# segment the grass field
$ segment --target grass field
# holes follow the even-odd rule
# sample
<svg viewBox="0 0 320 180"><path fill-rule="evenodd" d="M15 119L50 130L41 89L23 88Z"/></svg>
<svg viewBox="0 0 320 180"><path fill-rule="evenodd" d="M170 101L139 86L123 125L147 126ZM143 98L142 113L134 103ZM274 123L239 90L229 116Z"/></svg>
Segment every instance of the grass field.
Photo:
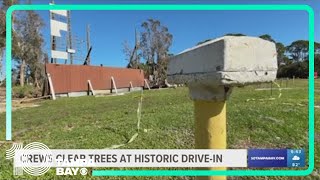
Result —
<svg viewBox="0 0 320 180"><path fill-rule="evenodd" d="M121 96L103 97L92 97L62 98L55 101L48 100L40 102L40 107L20 109L13 112L13 142L21 142L25 145L31 142L41 142L53 149L92 149L105 148L115 144L120 144L128 141L137 131L137 108L141 93L136 92ZM288 83L288 88L281 91L282 95L278 99L279 91L274 87L272 96L270 90L254 90L258 88L270 88L270 83L259 86L254 85L243 88L235 88L232 93L227 104L228 142L228 148L301 148L308 149L308 80L297 80L293 83L291 79ZM180 88L144 91L143 97L141 125L138 137L131 143L121 148L132 149L181 149L194 148L193 102L189 99L187 87ZM316 150L315 163L317 171L307 177L232 177L228 179L320 179L320 119L320 109L315 107L316 132L315 136ZM35 179L37 178L28 175L15 177L12 174L12 161L5 160L5 150L10 148L11 144L3 142L0 145L0 179ZM100 179L194 179L191 177L105 177ZM84 176L66 176L56 177L54 167L47 173L38 179L78 179ZM315 88L315 105L320 107L320 81L316 79ZM5 113L1 113L0 136L2 141L5 137ZM87 176L87 179L99 179ZM276 98L270 101L270 97ZM284 80L282 86L286 85Z"/></svg>

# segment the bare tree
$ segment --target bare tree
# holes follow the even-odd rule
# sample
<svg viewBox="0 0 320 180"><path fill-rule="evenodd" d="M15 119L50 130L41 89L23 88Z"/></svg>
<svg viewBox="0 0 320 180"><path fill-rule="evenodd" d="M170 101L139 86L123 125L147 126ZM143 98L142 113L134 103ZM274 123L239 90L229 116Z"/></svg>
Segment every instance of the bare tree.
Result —
<svg viewBox="0 0 320 180"><path fill-rule="evenodd" d="M136 29L135 32L135 44L133 48L131 48L127 40L123 44L123 52L125 55L128 62L127 68L131 68L135 69L140 68L141 64L140 61L140 56L141 56L139 52L140 44L137 33Z"/></svg>

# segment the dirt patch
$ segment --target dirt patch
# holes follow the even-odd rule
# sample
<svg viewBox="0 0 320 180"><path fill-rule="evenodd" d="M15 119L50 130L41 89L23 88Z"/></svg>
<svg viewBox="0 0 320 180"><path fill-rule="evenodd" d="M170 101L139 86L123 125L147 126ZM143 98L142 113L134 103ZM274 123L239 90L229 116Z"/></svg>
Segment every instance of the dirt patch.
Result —
<svg viewBox="0 0 320 180"><path fill-rule="evenodd" d="M319 133L315 133L315 141L318 143L320 143L320 134Z"/></svg>
<svg viewBox="0 0 320 180"><path fill-rule="evenodd" d="M36 107L40 106L40 102L44 101L42 100L44 99L38 99L34 100L34 98L25 98L23 99L13 99L11 103L12 107L12 111L14 111L18 109L34 107ZM3 99L4 100L0 101L0 113L6 112L6 101Z"/></svg>
<svg viewBox="0 0 320 180"><path fill-rule="evenodd" d="M283 90L291 90L295 88L283 88L273 87L275 88L271 88L274 90L280 89ZM267 91L265 90L270 90L272 89L270 88L258 88L254 90L259 91L265 91L263 90ZM296 87L295 89L297 89Z"/></svg>
<svg viewBox="0 0 320 180"><path fill-rule="evenodd" d="M15 110L24 108L37 107L41 105L37 104L40 102L30 103L21 103L13 101L12 102L12 111L16 111ZM0 113L6 112L6 103L0 103Z"/></svg>

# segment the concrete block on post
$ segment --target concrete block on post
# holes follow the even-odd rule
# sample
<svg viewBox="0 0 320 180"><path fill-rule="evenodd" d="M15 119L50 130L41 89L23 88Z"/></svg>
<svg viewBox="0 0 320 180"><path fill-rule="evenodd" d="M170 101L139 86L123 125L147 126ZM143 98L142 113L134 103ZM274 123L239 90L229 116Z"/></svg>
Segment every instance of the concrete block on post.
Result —
<svg viewBox="0 0 320 180"><path fill-rule="evenodd" d="M220 38L204 43L186 50L170 59L168 69L168 81L171 83L181 84L186 83L189 89L190 96L194 101L195 123L195 143L197 149L224 149L227 147L226 136L226 102L234 86L244 86L244 85L274 81L276 77L277 67L277 56L276 47L274 43L259 38L244 36L245 37L225 36ZM214 176L212 177L199 177L199 179L226 179L226 176ZM217 168L208 167L207 169L222 170L226 169L225 167Z"/></svg>

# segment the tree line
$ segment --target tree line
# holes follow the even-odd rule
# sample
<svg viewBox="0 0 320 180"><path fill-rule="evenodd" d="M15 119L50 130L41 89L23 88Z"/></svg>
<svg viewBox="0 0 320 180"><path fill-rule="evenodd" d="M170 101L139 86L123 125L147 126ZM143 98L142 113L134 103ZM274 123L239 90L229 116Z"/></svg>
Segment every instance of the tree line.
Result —
<svg viewBox="0 0 320 180"><path fill-rule="evenodd" d="M144 70L145 75L149 80L152 87L158 87L165 86L166 73L167 69L168 61L172 55L169 51L170 46L172 45L173 35L169 31L168 27L164 26L159 20L152 19L148 19L141 23L140 32L135 34L135 44L133 48L130 48L129 44L125 40L123 51L126 56L126 59L128 62L127 68L142 69Z"/></svg>
<svg viewBox="0 0 320 180"><path fill-rule="evenodd" d="M267 34L263 35L259 36L259 38L275 43L277 52L277 60L278 68L277 77L280 78L287 77L291 78L295 77L300 78L308 78L309 66L309 40L297 40L291 43L290 45L286 46L284 44L273 39L271 35ZM314 57L315 67L315 72L320 72L320 43L315 42L314 47L315 59ZM225 36L246 36L245 34L237 33L229 33ZM201 44L208 41L213 39L208 39L198 43L197 45Z"/></svg>
<svg viewBox="0 0 320 180"><path fill-rule="evenodd" d="M265 35L260 36L260 38L273 42L276 44L278 63L278 68L277 77L280 78L287 77L291 78L295 77L302 78L308 78L309 66L309 41L307 40L297 40L293 42L289 45L288 46L284 46L281 42L277 42L269 35L265 34ZM314 58L315 66L315 70L316 72L320 72L320 43L316 42L314 44L314 52L315 56Z"/></svg>
<svg viewBox="0 0 320 180"><path fill-rule="evenodd" d="M47 53L43 51L44 39L41 30L44 26L44 22L36 12L32 11L17 11L12 14L12 51L13 71L12 69L13 85L18 84L24 87L26 79L30 83L32 83L35 87L39 88L42 86L45 76L44 67L44 63L48 58ZM6 30L5 13L10 6L18 3L18 0L3 0L0 9L0 54L1 62L0 67L2 70L2 65L4 61L2 58L4 53L5 47ZM27 1L31 5L31 0Z"/></svg>
<svg viewBox="0 0 320 180"><path fill-rule="evenodd" d="M14 85L24 86L26 81L38 88L42 86L45 79L44 65L48 60L48 54L43 50L44 40L41 30L44 26L44 22L36 12L32 11L15 11L12 17L12 57L14 64L12 72ZM148 19L140 24L141 25L135 35L135 43L133 47L130 47L129 43L125 42L123 46L123 52L128 62L127 68L141 69L145 71L145 76L149 79L153 86L165 86L165 82L168 62L172 54L170 50L174 36L170 33L169 28L156 19ZM278 77L285 77L308 78L309 41L305 40L297 40L286 46L282 43L277 41L267 34L265 34L258 37L276 43L278 63ZM5 37L6 33L5 12L12 5L18 3L18 0L3 0L0 9L0 69L2 69L3 57L5 50ZM315 71L320 72L320 44L315 42ZM245 34L237 33L230 33L224 35L241 36L245 36ZM212 39L208 39L197 43L200 44ZM27 1L31 4L31 0Z"/></svg>
<svg viewBox="0 0 320 180"><path fill-rule="evenodd" d="M128 43L124 43L124 52L127 58L128 62L127 68L143 69L148 77L150 78L152 84L158 86L165 86L166 73L168 61L173 54L168 51L172 43L173 36L169 31L168 27L164 26L159 20L149 19L141 24L141 30L139 35L140 39L136 38L136 42L134 48L129 47ZM292 78L308 78L309 64L309 40L296 40L286 47L284 44L273 39L271 35L267 34L264 34L258 37L276 44L278 69L277 76L279 78L287 77ZM319 73L320 71L320 43L315 42L314 46L315 60L314 58L315 66L315 71ZM224 36L246 36L245 34L239 33L228 33ZM199 45L213 39L206 39L195 44Z"/></svg>

